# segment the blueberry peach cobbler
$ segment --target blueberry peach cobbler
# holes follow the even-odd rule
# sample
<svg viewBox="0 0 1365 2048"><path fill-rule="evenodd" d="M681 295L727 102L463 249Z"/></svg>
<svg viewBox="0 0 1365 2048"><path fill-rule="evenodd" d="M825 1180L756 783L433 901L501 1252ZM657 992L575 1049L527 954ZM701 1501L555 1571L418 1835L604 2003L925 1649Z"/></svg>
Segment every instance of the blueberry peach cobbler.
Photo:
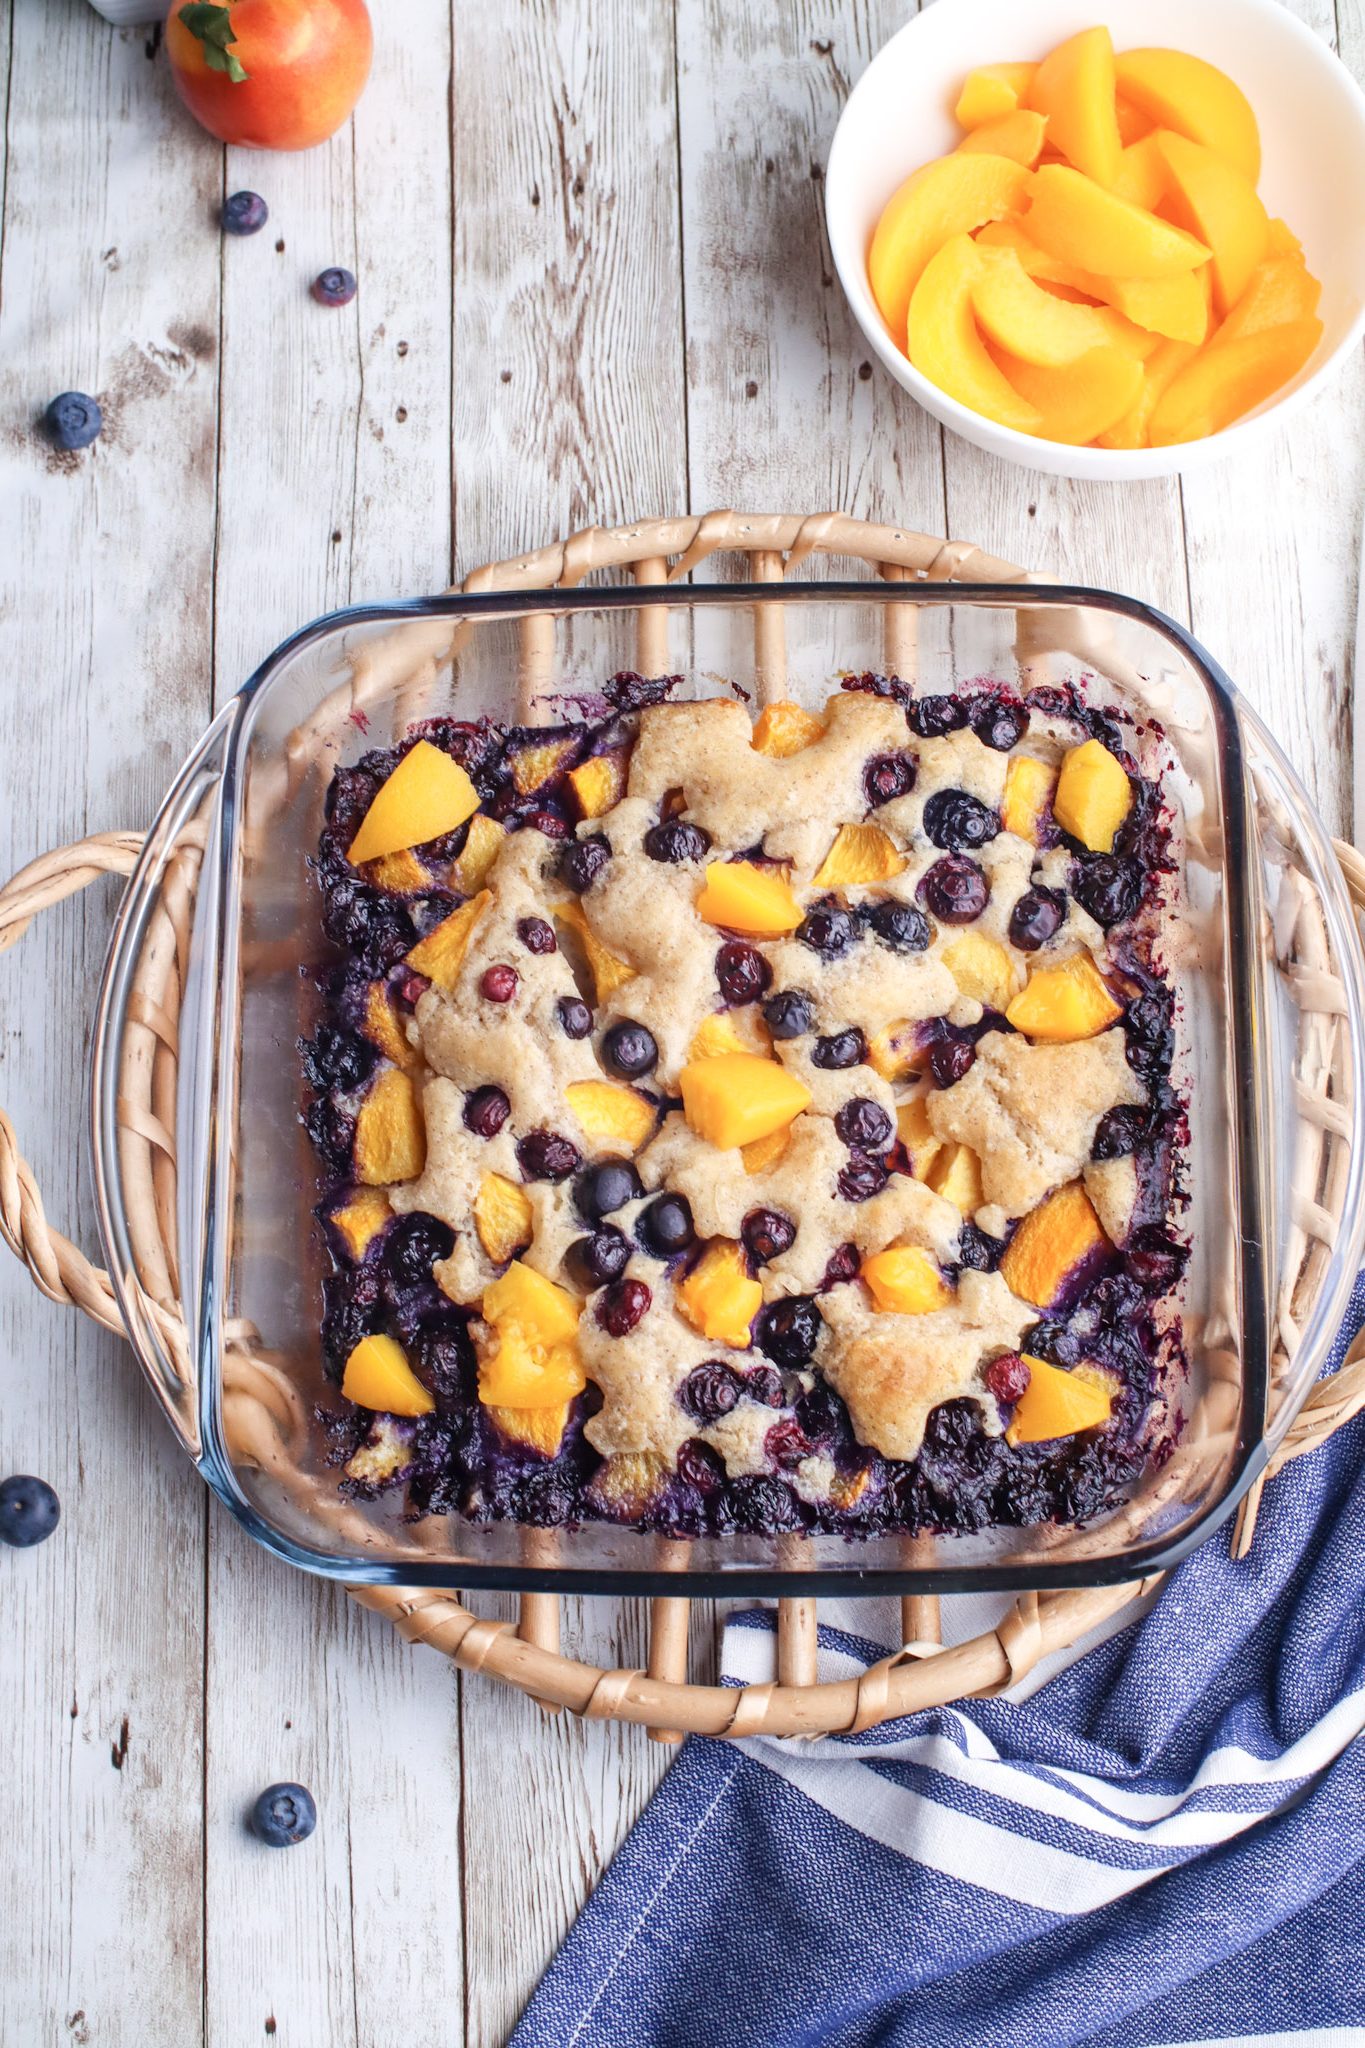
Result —
<svg viewBox="0 0 1365 2048"><path fill-rule="evenodd" d="M668 702L670 684L618 676L590 722L530 731L434 719L333 777L317 867L326 935L342 956L322 974L324 1020L303 1047L330 1255L321 1342L343 1400L322 1416L347 1494L402 1490L406 1511L557 1525L605 1519L678 1533L958 1529L1087 1518L1116 1500L1156 1452L1180 1327L1171 1302L1184 1254L1172 1231L1184 1121L1170 1078L1172 1000L1158 946L1172 866L1159 786L1139 772L1126 727L1069 688L920 697L885 677L850 677L817 716L793 703Z"/></svg>

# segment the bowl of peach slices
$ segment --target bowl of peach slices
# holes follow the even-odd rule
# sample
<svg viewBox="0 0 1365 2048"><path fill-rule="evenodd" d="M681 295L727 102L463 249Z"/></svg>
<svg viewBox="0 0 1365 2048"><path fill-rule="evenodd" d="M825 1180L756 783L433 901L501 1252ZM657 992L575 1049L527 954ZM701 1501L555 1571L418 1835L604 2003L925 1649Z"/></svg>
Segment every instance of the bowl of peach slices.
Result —
<svg viewBox="0 0 1365 2048"><path fill-rule="evenodd" d="M1365 96L1325 44L1275 0L1107 0L1103 18L1061 0L938 0L887 42L852 92L834 138L826 179L826 215L835 264L859 324L885 367L930 413L979 446L1039 469L1084 479L1164 476L1249 446L1310 398L1365 332Z"/></svg>

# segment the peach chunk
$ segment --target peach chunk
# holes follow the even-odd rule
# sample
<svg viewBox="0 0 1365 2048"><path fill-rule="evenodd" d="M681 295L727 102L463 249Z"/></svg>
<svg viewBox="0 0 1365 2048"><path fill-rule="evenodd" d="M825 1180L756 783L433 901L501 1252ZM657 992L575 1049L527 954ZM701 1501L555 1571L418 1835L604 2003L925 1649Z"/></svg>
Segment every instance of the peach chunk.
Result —
<svg viewBox="0 0 1365 2048"><path fill-rule="evenodd" d="M479 797L464 769L448 755L426 741L419 741L398 763L377 792L349 849L349 859L354 865L427 842L455 829L478 809Z"/></svg>
<svg viewBox="0 0 1365 2048"><path fill-rule="evenodd" d="M991 1009L1003 1012L1015 993L1016 970L1009 954L998 942L983 934L969 931L961 934L943 947L942 957L962 994L979 1002Z"/></svg>
<svg viewBox="0 0 1365 2048"><path fill-rule="evenodd" d="M657 1118L656 1104L634 1088L606 1081L587 1080L567 1084L564 1091L565 1100L589 1141L607 1150L634 1153L653 1133Z"/></svg>
<svg viewBox="0 0 1365 2048"><path fill-rule="evenodd" d="M572 1341L563 1340L548 1345L534 1341L519 1324L510 1323L496 1327L494 1350L480 1360L478 1385L480 1402L489 1407L521 1409L556 1409L571 1401L584 1387L587 1381Z"/></svg>
<svg viewBox="0 0 1365 2048"><path fill-rule="evenodd" d="M413 947L406 956L408 965L426 976L437 986L448 991L453 991L475 924L491 900L491 891L485 890L457 908Z"/></svg>
<svg viewBox="0 0 1365 2048"><path fill-rule="evenodd" d="M386 855L365 864L365 879L374 886L391 893L408 894L429 887L432 879L431 874L410 848Z"/></svg>
<svg viewBox="0 0 1365 2048"><path fill-rule="evenodd" d="M1220 347L1241 337L1297 321L1315 318L1321 294L1320 283L1308 273L1301 261L1285 254L1274 254L1258 265L1242 295L1212 337L1210 347Z"/></svg>
<svg viewBox="0 0 1365 2048"><path fill-rule="evenodd" d="M483 1174L473 1206L476 1234L486 1254L494 1264L505 1264L531 1243L533 1232L533 1213L530 1201L521 1186L496 1173Z"/></svg>
<svg viewBox="0 0 1365 2048"><path fill-rule="evenodd" d="M1182 51L1159 48L1137 48L1120 53L1116 61L1116 81L1123 100L1163 128L1174 131L1210 149L1237 167L1254 184L1260 176L1261 148L1255 113L1244 94L1226 74L1206 61Z"/></svg>
<svg viewBox="0 0 1365 2048"><path fill-rule="evenodd" d="M1267 252L1269 227L1267 213L1253 185L1232 163L1179 134L1160 131L1157 140L1169 174L1167 212L1211 247L1214 308L1220 314L1225 314L1244 292L1255 269Z"/></svg>
<svg viewBox="0 0 1365 2048"><path fill-rule="evenodd" d="M777 1061L749 1053L726 1053L686 1065L678 1076L686 1121L696 1134L721 1149L742 1148L786 1128L812 1101L811 1090Z"/></svg>
<svg viewBox="0 0 1365 2048"><path fill-rule="evenodd" d="M1094 737L1065 753L1053 801L1053 813L1059 825L1093 852L1112 853L1115 835L1131 810L1132 792L1127 773L1115 756Z"/></svg>
<svg viewBox="0 0 1365 2048"><path fill-rule="evenodd" d="M693 1061L714 1057L722 1053L739 1052L770 1054L772 1047L771 1034L761 1016L752 1005L737 1011L721 1010L704 1017L696 1029L689 1047L688 1058Z"/></svg>
<svg viewBox="0 0 1365 2048"><path fill-rule="evenodd" d="M1066 301L1031 280L1015 250L1002 248L985 252L982 267L971 291L972 307L979 326L989 339L1025 362L1052 367L1070 364L1090 350L1104 346L1113 339L1104 309Z"/></svg>
<svg viewBox="0 0 1365 2048"><path fill-rule="evenodd" d="M561 738L524 744L513 749L510 758L513 780L518 792L523 795L532 795L559 772L578 745L576 738Z"/></svg>
<svg viewBox="0 0 1365 2048"><path fill-rule="evenodd" d="M1142 390L1142 363L1124 348L1107 344L1093 349L1060 368L1043 368L1000 350L995 352L995 361L1010 383L1036 409L1040 424L1033 430L1039 437L1070 445L1084 445L1129 410Z"/></svg>
<svg viewBox="0 0 1365 2048"><path fill-rule="evenodd" d="M582 1308L573 1295L520 1260L484 1289L480 1310L485 1320L496 1326L517 1325L538 1343L548 1346L574 1338Z"/></svg>
<svg viewBox="0 0 1365 2048"><path fill-rule="evenodd" d="M927 1099L921 1095L899 1105L897 1111L897 1137L909 1156L912 1178L925 1183L934 1160L942 1146L942 1141L936 1137L929 1122Z"/></svg>
<svg viewBox="0 0 1365 2048"><path fill-rule="evenodd" d="M363 1035L396 1065L412 1073L421 1065L421 1056L408 1040L398 1011L384 982L376 981L369 984L361 1028Z"/></svg>
<svg viewBox="0 0 1365 2048"><path fill-rule="evenodd" d="M742 1248L731 1241L718 1240L709 1245L697 1264L677 1288L676 1300L679 1311L702 1337L739 1349L748 1348L751 1342L751 1324L762 1303L762 1286L750 1276Z"/></svg>
<svg viewBox="0 0 1365 2048"><path fill-rule="evenodd" d="M1108 1241L1081 1182L1071 1182L1058 1189L1021 1220L1001 1259L999 1269L1011 1293L1042 1310L1059 1309L1087 1278L1108 1248Z"/></svg>
<svg viewBox="0 0 1365 2048"><path fill-rule="evenodd" d="M697 915L712 925L760 936L773 936L789 934L801 923L804 914L783 871L745 861L721 861L708 864L704 884L696 903Z"/></svg>
<svg viewBox="0 0 1365 2048"><path fill-rule="evenodd" d="M959 1144L943 1144L925 1174L925 1183L933 1192L954 1205L965 1215L970 1216L983 1205L984 1197L982 1187L980 1159L970 1146Z"/></svg>
<svg viewBox="0 0 1365 2048"><path fill-rule="evenodd" d="M395 1068L381 1071L372 1084L357 1114L354 1146L356 1179L368 1186L388 1186L416 1178L424 1170L426 1148L424 1120L414 1084L407 1074Z"/></svg>
<svg viewBox="0 0 1365 2048"><path fill-rule="evenodd" d="M841 825L828 854L814 877L814 886L828 889L865 886L891 879L905 871L906 862L887 833L875 825Z"/></svg>
<svg viewBox="0 0 1365 2048"><path fill-rule="evenodd" d="M1202 438L1220 430L1279 391L1309 360L1322 337L1322 322L1316 318L1295 321L1242 336L1224 344L1218 338L1199 353L1177 375L1154 410L1150 426L1151 445L1162 446Z"/></svg>
<svg viewBox="0 0 1365 2048"><path fill-rule="evenodd" d="M503 1436L518 1445L538 1452L548 1459L558 1455L571 1415L571 1403L566 1401L556 1406L540 1408L518 1408L492 1405L487 1407L487 1417Z"/></svg>
<svg viewBox="0 0 1365 2048"><path fill-rule="evenodd" d="M777 1164L785 1154L791 1142L791 1126L787 1125L762 1138L740 1147L740 1153L746 1174L753 1175L767 1171Z"/></svg>
<svg viewBox="0 0 1365 2048"><path fill-rule="evenodd" d="M1000 814L1003 830L1038 845L1049 809L1056 778L1050 764L1031 756L1016 753L1009 759Z"/></svg>
<svg viewBox="0 0 1365 2048"><path fill-rule="evenodd" d="M1025 219L1026 233L1046 251L1065 262L1098 274L1131 278L1160 278L1196 269L1211 255L1208 247L1191 234L1126 201L1068 165L1046 165L1032 176L1032 202Z"/></svg>
<svg viewBox="0 0 1365 2048"><path fill-rule="evenodd" d="M1109 29L1098 27L1084 30L1057 45L1040 64L1028 89L1027 105L1048 117L1048 143L1062 153L1076 169L1108 187L1117 179L1122 148L1116 114L1115 56Z"/></svg>
<svg viewBox="0 0 1365 2048"><path fill-rule="evenodd" d="M772 758L787 758L803 750L824 736L825 726L816 715L794 702L784 700L765 707L754 724L752 742L754 749Z"/></svg>
<svg viewBox="0 0 1365 2048"><path fill-rule="evenodd" d="M1112 1388L1102 1376L1081 1366L1067 1371L1027 1354L1021 1354L1030 1374L1029 1383L1017 1403L1005 1436L1011 1445L1048 1441L1069 1436L1109 1421L1112 1410Z"/></svg>
<svg viewBox="0 0 1365 2048"><path fill-rule="evenodd" d="M1048 1043L1067 1043L1094 1037L1114 1023L1122 1014L1121 1006L1115 1001L1088 952L1079 952L1058 965L1033 967L1024 991L1011 1001L1005 1013L1010 1024L1032 1039Z"/></svg>
<svg viewBox="0 0 1365 2048"><path fill-rule="evenodd" d="M452 886L467 896L474 896L482 889L506 838L505 828L485 813L479 811L470 820L463 851L451 862L450 879Z"/></svg>
<svg viewBox="0 0 1365 2048"><path fill-rule="evenodd" d="M414 1417L432 1413L437 1405L432 1395L416 1377L400 1344L391 1336L374 1334L362 1338L349 1354L343 1371L342 1394L357 1405L380 1412Z"/></svg>
<svg viewBox="0 0 1365 2048"><path fill-rule="evenodd" d="M670 1466L659 1452L651 1451L616 1453L604 1460L590 1481L589 1492L601 1510L616 1519L634 1521L642 1517L672 1476Z"/></svg>
<svg viewBox="0 0 1365 2048"><path fill-rule="evenodd" d="M600 1003L635 976L636 968L613 953L593 932L581 903L574 898L556 907L555 917L578 934L586 962L593 981L596 1000Z"/></svg>
<svg viewBox="0 0 1365 2048"><path fill-rule="evenodd" d="M602 816L615 807L625 793L628 758L627 750L619 749L590 758L570 771L567 780L579 817L585 820Z"/></svg>
<svg viewBox="0 0 1365 2048"><path fill-rule="evenodd" d="M899 1020L881 1028L868 1042L867 1061L883 1079L893 1082L922 1070L928 1061L929 1042L918 1023Z"/></svg>
<svg viewBox="0 0 1365 2048"><path fill-rule="evenodd" d="M970 131L958 147L958 153L980 153L1008 158L1032 169L1037 165L1043 146L1048 124L1045 115L1029 110L1017 109Z"/></svg>
<svg viewBox="0 0 1365 2048"><path fill-rule="evenodd" d="M380 1188L363 1188L352 1195L346 1203L331 1211L329 1219L341 1238L352 1258L358 1262L362 1260L370 1244L390 1219L393 1213L385 1193Z"/></svg>
<svg viewBox="0 0 1365 2048"><path fill-rule="evenodd" d="M911 297L930 258L952 239L1023 207L1031 175L1020 163L998 156L953 153L927 164L905 181L889 200L877 224L868 256L869 281L875 299L897 346L904 346Z"/></svg>
<svg viewBox="0 0 1365 2048"><path fill-rule="evenodd" d="M861 1277L872 1294L877 1310L912 1315L929 1313L950 1306L953 1296L937 1265L924 1249L913 1245L883 1250L866 1259L861 1266Z"/></svg>
<svg viewBox="0 0 1365 2048"><path fill-rule="evenodd" d="M1014 389L989 355L977 328L973 305L973 293L985 270L985 257L966 233L948 240L928 262L914 290L908 317L908 352L913 365L950 396L967 407L1019 432L1038 432L1041 427L1041 413Z"/></svg>
<svg viewBox="0 0 1365 2048"><path fill-rule="evenodd" d="M969 73L963 85L954 109L956 121L965 129L974 130L986 123L1005 117L1017 109L1027 94L1038 66L1029 62L1004 62L981 66Z"/></svg>

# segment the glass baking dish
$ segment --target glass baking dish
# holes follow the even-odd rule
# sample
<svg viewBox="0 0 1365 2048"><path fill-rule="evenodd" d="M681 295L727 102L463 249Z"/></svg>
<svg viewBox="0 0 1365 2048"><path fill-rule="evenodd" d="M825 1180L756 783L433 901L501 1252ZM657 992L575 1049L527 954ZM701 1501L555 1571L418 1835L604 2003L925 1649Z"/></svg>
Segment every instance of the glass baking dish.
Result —
<svg viewBox="0 0 1365 2048"><path fill-rule="evenodd" d="M101 991L92 1076L97 1189L106 1254L134 1347L173 1424L210 1485L256 1539L291 1563L354 1583L709 1595L1083 1587L1136 1579L1170 1565L1210 1534L1251 1486L1321 1368L1360 1264L1365 961L1331 843L1279 748L1209 655L1176 624L1133 599L1067 586L825 581L466 594L336 612L303 629L270 657L219 716L168 794L120 910ZM714 1537L682 1542L602 1523L549 1531L444 1518L405 1523L392 1497L364 1507L340 1500L312 1409L336 1395L321 1373L318 1332L324 1251L314 1217L315 1163L299 1121L298 1039L313 1023L312 968L325 951L309 867L331 771L433 713L545 723L629 668L682 675L679 697L740 689L757 703L787 697L817 707L844 672L896 672L927 694L982 677L1032 686L1083 678L1090 699L1124 706L1140 720L1139 752L1162 764L1180 813L1185 903L1175 956L1179 1080L1190 1103L1188 1234L1194 1247L1182 1299L1189 1367L1176 1446L1123 1505L1090 1524L941 1535Z"/></svg>

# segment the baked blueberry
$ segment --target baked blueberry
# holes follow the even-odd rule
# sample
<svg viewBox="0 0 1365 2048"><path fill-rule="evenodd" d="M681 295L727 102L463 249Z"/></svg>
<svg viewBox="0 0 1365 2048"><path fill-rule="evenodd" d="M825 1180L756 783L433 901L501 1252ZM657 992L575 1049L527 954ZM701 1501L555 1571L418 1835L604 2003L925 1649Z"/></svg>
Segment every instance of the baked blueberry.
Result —
<svg viewBox="0 0 1365 2048"><path fill-rule="evenodd" d="M981 1231L975 1223L965 1221L959 1233L958 1262L964 1268L982 1272L995 1270L1004 1247L1003 1242Z"/></svg>
<svg viewBox="0 0 1365 2048"><path fill-rule="evenodd" d="M1144 1110L1136 1106L1120 1105L1104 1113L1099 1120L1091 1147L1091 1160L1100 1163L1130 1156L1142 1146L1147 1137L1147 1116Z"/></svg>
<svg viewBox="0 0 1365 2048"><path fill-rule="evenodd" d="M1029 713L1022 705L994 695L987 695L974 699L967 714L971 728L981 742L992 749L1007 753L1022 739L1029 727Z"/></svg>
<svg viewBox="0 0 1365 2048"><path fill-rule="evenodd" d="M741 1376L722 1360L711 1360L694 1367L678 1390L678 1401L688 1414L704 1426L714 1423L736 1406L745 1387Z"/></svg>
<svg viewBox="0 0 1365 2048"><path fill-rule="evenodd" d="M985 876L978 864L964 855L949 855L934 863L921 878L917 892L928 911L943 923L962 924L974 921L984 910L989 899L989 887Z"/></svg>
<svg viewBox="0 0 1365 2048"><path fill-rule="evenodd" d="M620 1020L604 1034L602 1045L603 1060L609 1071L621 1079L630 1080L651 1072L658 1060L658 1046L652 1034L643 1024L629 1020Z"/></svg>
<svg viewBox="0 0 1365 2048"><path fill-rule="evenodd" d="M574 1200L580 1214L589 1222L598 1222L638 1199L642 1192L640 1178L633 1165L626 1161L613 1159L588 1167L577 1179L574 1190Z"/></svg>
<svg viewBox="0 0 1365 2048"><path fill-rule="evenodd" d="M592 1013L588 1005L579 998L565 997L558 1000L556 1010L561 1027L570 1039L580 1040L588 1036L592 1028Z"/></svg>
<svg viewBox="0 0 1365 2048"><path fill-rule="evenodd" d="M754 1332L757 1347L778 1365L794 1370L803 1366L813 1353L822 1325L822 1319L813 1297L797 1295L766 1305L759 1311Z"/></svg>
<svg viewBox="0 0 1365 2048"><path fill-rule="evenodd" d="M1011 943L1021 951L1035 951L1050 941L1061 927L1066 917L1067 903L1064 893L1035 885L1020 896L1011 910L1008 932Z"/></svg>
<svg viewBox="0 0 1365 2048"><path fill-rule="evenodd" d="M924 951L930 944L932 933L928 919L913 905L893 900L885 900L873 906L867 914L867 923L877 938L894 952L901 953Z"/></svg>
<svg viewBox="0 0 1365 2048"><path fill-rule="evenodd" d="M837 905L825 903L811 910L797 929L796 938L825 960L832 960L840 957L848 951L857 938L857 924L850 912Z"/></svg>
<svg viewBox="0 0 1365 2048"><path fill-rule="evenodd" d="M560 1134L542 1128L526 1134L517 1142L516 1155L522 1171L528 1180L544 1180L556 1183L564 1181L577 1171L581 1163L581 1155L575 1146Z"/></svg>
<svg viewBox="0 0 1365 2048"><path fill-rule="evenodd" d="M510 1112L510 1100L502 1089L492 1085L486 1085L473 1090L466 1098L463 1111L463 1123L473 1134L485 1139L492 1139L500 1131Z"/></svg>
<svg viewBox="0 0 1365 2048"><path fill-rule="evenodd" d="M604 835L594 835L585 839L576 840L567 846L560 860L559 873L566 884L580 895L588 889L612 857L610 846Z"/></svg>
<svg viewBox="0 0 1365 2048"><path fill-rule="evenodd" d="M1028 1365L1019 1353L1004 1353L986 1366L983 1376L989 1390L1000 1403L1010 1405L1018 1401L1029 1386L1030 1374Z"/></svg>
<svg viewBox="0 0 1365 2048"><path fill-rule="evenodd" d="M1129 918L1137 911L1142 895L1142 874L1136 863L1118 856L1101 854L1090 856L1074 865L1071 875L1071 889L1081 905L1105 930Z"/></svg>
<svg viewBox="0 0 1365 2048"><path fill-rule="evenodd" d="M48 1483L32 1475L15 1474L0 1482L0 1541L13 1547L31 1547L45 1541L57 1527L61 1512L59 1497Z"/></svg>
<svg viewBox="0 0 1365 2048"><path fill-rule="evenodd" d="M835 1117L835 1129L847 1146L875 1152L884 1150L891 1144L894 1130L893 1121L881 1104L868 1097L853 1097L842 1106Z"/></svg>
<svg viewBox="0 0 1365 2048"><path fill-rule="evenodd" d="M998 814L965 791L958 789L936 791L925 803L923 814L924 830L934 845L949 852L963 852L978 849L997 836L999 829Z"/></svg>
<svg viewBox="0 0 1365 2048"><path fill-rule="evenodd" d="M438 1218L420 1211L401 1216L391 1225L384 1241L384 1263L392 1279L401 1287L417 1286L430 1281L435 1263L449 1257L454 1248L454 1232Z"/></svg>
<svg viewBox="0 0 1365 2048"><path fill-rule="evenodd" d="M742 941L728 941L720 947L716 956L716 974L721 993L727 1005L737 1006L757 1001L771 984L772 966L754 946Z"/></svg>
<svg viewBox="0 0 1365 2048"><path fill-rule="evenodd" d="M932 1045L929 1056L929 1062L934 1081L940 1089L950 1088L969 1071L975 1060L975 1047L962 1039L944 1038Z"/></svg>
<svg viewBox="0 0 1365 2048"><path fill-rule="evenodd" d="M693 1241L695 1233L690 1205L681 1195L667 1193L658 1197L642 1211L638 1224L638 1232L644 1247L660 1258L670 1258L685 1250Z"/></svg>
<svg viewBox="0 0 1365 2048"><path fill-rule="evenodd" d="M908 755L896 754L877 757L869 762L864 773L864 787L869 807L875 808L891 802L909 793L914 787L916 776L916 765Z"/></svg>
<svg viewBox="0 0 1365 2048"><path fill-rule="evenodd" d="M252 1831L267 1846L279 1848L296 1845L307 1839L315 1830L317 1819L315 1802L305 1787L294 1783L279 1783L267 1787L256 1799L251 1812Z"/></svg>
<svg viewBox="0 0 1365 2048"><path fill-rule="evenodd" d="M338 308L349 304L356 296L357 282L354 273L342 266L329 266L317 275L311 286L311 294L317 303L330 308Z"/></svg>
<svg viewBox="0 0 1365 2048"><path fill-rule="evenodd" d="M518 937L530 953L542 956L552 954L557 951L557 942L552 926L544 919L533 915L520 919L517 926Z"/></svg>
<svg viewBox="0 0 1365 2048"><path fill-rule="evenodd" d="M746 1396L760 1405L776 1408L783 1406L785 1392L782 1376L773 1366L758 1364L747 1369L743 1375L743 1390Z"/></svg>
<svg viewBox="0 0 1365 2048"><path fill-rule="evenodd" d="M856 1027L817 1038L811 1052L812 1065L822 1069L846 1069L862 1062L866 1055L866 1042L863 1032Z"/></svg>
<svg viewBox="0 0 1365 2048"><path fill-rule="evenodd" d="M711 845L711 837L703 828L674 817L654 826L644 835L644 849L649 858L662 863L676 864L703 860Z"/></svg>
<svg viewBox="0 0 1365 2048"><path fill-rule="evenodd" d="M856 1150L851 1152L850 1160L841 1170L838 1176L838 1190L844 1200L857 1203L870 1199L885 1187L888 1177L888 1167L882 1157Z"/></svg>
<svg viewBox="0 0 1365 2048"><path fill-rule="evenodd" d="M821 1283L822 1290L846 1283L857 1276L861 1265L861 1255L856 1244L849 1242L837 1247L828 1259Z"/></svg>
<svg viewBox="0 0 1365 2048"><path fill-rule="evenodd" d="M308 1084L319 1091L333 1087L347 1093L362 1085L372 1071L377 1059L376 1049L365 1040L332 1024L323 1023L312 1040L299 1040L299 1047Z"/></svg>
<svg viewBox="0 0 1365 2048"><path fill-rule="evenodd" d="M967 710L961 699L950 695L933 695L911 700L906 709L907 720L915 733L924 738L942 737L952 731L961 729L967 722Z"/></svg>
<svg viewBox="0 0 1365 2048"><path fill-rule="evenodd" d="M519 977L517 971L506 963L495 963L486 969L480 979L479 986L480 992L486 1000L499 1004L505 1004L515 999L519 986Z"/></svg>
<svg viewBox="0 0 1365 2048"><path fill-rule="evenodd" d="M93 443L102 430L102 413L98 402L87 394L69 391L59 395L50 402L44 414L44 422L50 438L59 449L69 452L80 451Z"/></svg>
<svg viewBox="0 0 1365 2048"><path fill-rule="evenodd" d="M803 991L784 991L768 998L762 1014L774 1040L788 1041L804 1035L811 1030L814 1014L813 1000Z"/></svg>
<svg viewBox="0 0 1365 2048"><path fill-rule="evenodd" d="M571 1269L588 1291L614 1282L624 1271L631 1256L631 1246L623 1232L614 1225L607 1225L570 1244L566 1257Z"/></svg>
<svg viewBox="0 0 1365 2048"><path fill-rule="evenodd" d="M754 1264L761 1265L784 1254L794 1244L797 1234L796 1225L782 1212L761 1206L747 1214L741 1227L741 1238L746 1251Z"/></svg>
<svg viewBox="0 0 1365 2048"><path fill-rule="evenodd" d="M596 1317L602 1328L612 1337L622 1338L636 1328L651 1306L652 1296L650 1288L642 1281L626 1277L613 1285L597 1304Z"/></svg>
<svg viewBox="0 0 1365 2048"><path fill-rule="evenodd" d="M224 201L221 211L221 224L224 231L235 236L249 236L261 231L270 216L265 199L255 192L244 190L231 195Z"/></svg>

